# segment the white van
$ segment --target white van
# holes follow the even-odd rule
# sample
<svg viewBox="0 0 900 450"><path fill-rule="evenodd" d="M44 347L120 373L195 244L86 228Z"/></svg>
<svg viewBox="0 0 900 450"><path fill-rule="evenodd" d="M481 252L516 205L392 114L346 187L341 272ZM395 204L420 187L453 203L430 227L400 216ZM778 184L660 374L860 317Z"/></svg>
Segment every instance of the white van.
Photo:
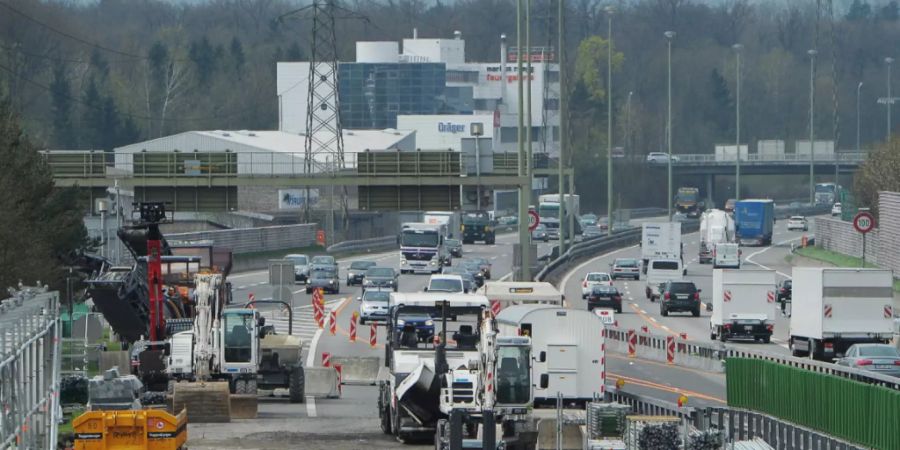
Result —
<svg viewBox="0 0 900 450"><path fill-rule="evenodd" d="M738 243L719 243L714 246L713 253L713 268L732 268L739 269L741 264L740 258L742 253Z"/></svg>
<svg viewBox="0 0 900 450"><path fill-rule="evenodd" d="M646 289L645 291L646 297L652 301L656 301L660 296L659 288L661 283L668 281L681 281L686 274L686 271L681 260L677 259L653 259L648 263L646 279Z"/></svg>

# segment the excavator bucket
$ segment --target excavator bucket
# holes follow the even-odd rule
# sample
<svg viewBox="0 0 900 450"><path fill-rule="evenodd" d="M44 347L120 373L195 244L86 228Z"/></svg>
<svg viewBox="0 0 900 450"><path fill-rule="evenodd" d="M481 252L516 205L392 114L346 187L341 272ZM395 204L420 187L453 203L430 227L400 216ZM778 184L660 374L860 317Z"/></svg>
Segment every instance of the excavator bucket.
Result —
<svg viewBox="0 0 900 450"><path fill-rule="evenodd" d="M232 394L230 398L231 417L235 419L253 419L257 418L258 408L258 396L255 394Z"/></svg>
<svg viewBox="0 0 900 450"><path fill-rule="evenodd" d="M184 382L175 384L173 391L173 410L178 411L187 409L187 415L189 423L219 423L230 422L232 415L229 386L229 382Z"/></svg>

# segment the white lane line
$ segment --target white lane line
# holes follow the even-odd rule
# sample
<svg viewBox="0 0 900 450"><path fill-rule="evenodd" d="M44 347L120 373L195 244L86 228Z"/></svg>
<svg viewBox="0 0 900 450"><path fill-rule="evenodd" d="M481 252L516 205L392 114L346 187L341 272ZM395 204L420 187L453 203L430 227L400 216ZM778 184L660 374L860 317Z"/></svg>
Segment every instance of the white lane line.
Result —
<svg viewBox="0 0 900 450"><path fill-rule="evenodd" d="M324 327L317 330L310 345L307 356L306 367L313 367L317 353L317 346L320 338L325 328L328 328L328 323L330 319L330 314L328 314L325 319L325 323ZM308 417L317 417L317 414L315 402L315 398L311 396L307 396L306 401ZM336 308L342 307L344 303L350 300L350 298L346 296Z"/></svg>
<svg viewBox="0 0 900 450"><path fill-rule="evenodd" d="M649 318L652 322L656 323L658 321L653 317L649 317Z"/></svg>
<svg viewBox="0 0 900 450"><path fill-rule="evenodd" d="M559 285L564 291L572 275L579 271L586 266L592 263L601 258L607 257L616 253L626 250L632 249L638 247L638 245L633 245L631 246L614 250L604 254L599 255L593 258L591 258L577 266L573 269L568 272Z"/></svg>
<svg viewBox="0 0 900 450"><path fill-rule="evenodd" d="M789 243L793 241L797 241L802 239L802 236L797 238L790 239L779 242L774 245L764 248L747 256L745 259L745 261L767 270L773 270L771 268L756 262L752 260L752 258L779 246ZM784 273L776 270L776 273L788 279L793 279L790 275Z"/></svg>
<svg viewBox="0 0 900 450"><path fill-rule="evenodd" d="M667 331L672 331L665 325L661 325L661 328ZM651 319L652 321L652 318Z"/></svg>
<svg viewBox="0 0 900 450"><path fill-rule="evenodd" d="M632 302L632 305L636 307L639 305L635 302ZM633 300L633 298L629 297L629 300Z"/></svg>
<svg viewBox="0 0 900 450"><path fill-rule="evenodd" d="M499 279L498 281L504 281L509 278L513 275L513 272L510 272Z"/></svg>
<svg viewBox="0 0 900 450"><path fill-rule="evenodd" d="M642 309L639 311L643 314L647 314L648 313L644 310Z"/></svg>
<svg viewBox="0 0 900 450"><path fill-rule="evenodd" d="M499 257L497 256L492 256L491 255L490 260L495 260Z"/></svg>

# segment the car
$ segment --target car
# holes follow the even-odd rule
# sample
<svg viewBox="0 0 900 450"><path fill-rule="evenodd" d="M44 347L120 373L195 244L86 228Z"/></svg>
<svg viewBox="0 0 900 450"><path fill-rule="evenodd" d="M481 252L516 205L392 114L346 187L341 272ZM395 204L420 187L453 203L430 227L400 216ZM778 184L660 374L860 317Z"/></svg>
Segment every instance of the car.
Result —
<svg viewBox="0 0 900 450"><path fill-rule="evenodd" d="M373 288L382 288L391 289L395 292L397 292L399 288L399 274L393 268L385 267L371 267L365 272L362 284L363 290L367 290Z"/></svg>
<svg viewBox="0 0 900 450"><path fill-rule="evenodd" d="M671 312L691 312L694 317L700 317L700 294L701 290L696 288L695 284L690 281L667 281L661 285L660 290L661 294L660 303L660 314L665 317Z"/></svg>
<svg viewBox="0 0 900 450"><path fill-rule="evenodd" d="M337 271L338 267L337 263L334 257L330 255L317 255L312 258L310 262L310 271L325 269L332 269Z"/></svg>
<svg viewBox="0 0 900 450"><path fill-rule="evenodd" d="M841 203L838 202L833 205L831 211L831 215L834 216L838 216L842 214L842 207Z"/></svg>
<svg viewBox="0 0 900 450"><path fill-rule="evenodd" d="M458 257L462 257L463 253L463 245L461 240L455 239L445 239L445 244L451 256Z"/></svg>
<svg viewBox="0 0 900 450"><path fill-rule="evenodd" d="M485 279L491 279L491 269L492 265L490 261L484 258L473 258L474 261L478 262L480 270L483 274Z"/></svg>
<svg viewBox="0 0 900 450"><path fill-rule="evenodd" d="M669 161L669 157L668 153L658 152L651 152L647 154L646 161L649 164L667 164ZM672 154L671 161L673 164L678 162L679 160L678 156Z"/></svg>
<svg viewBox="0 0 900 450"><path fill-rule="evenodd" d="M622 147L614 147L611 153L610 154L611 158L616 159L618 159L625 158L626 154L625 153L625 149Z"/></svg>
<svg viewBox="0 0 900 450"><path fill-rule="evenodd" d="M798 216L792 216L788 219L787 226L788 231L797 230L804 231L808 231L808 222L805 216L796 215Z"/></svg>
<svg viewBox="0 0 900 450"><path fill-rule="evenodd" d="M284 259L291 260L294 264L295 282L306 283L309 276L309 259L307 255L303 254L287 254Z"/></svg>
<svg viewBox="0 0 900 450"><path fill-rule="evenodd" d="M586 226L583 226L582 237L584 239L588 239L602 236L607 235L605 231L601 226L595 225L590 225Z"/></svg>
<svg viewBox="0 0 900 450"><path fill-rule="evenodd" d="M664 283L673 280L682 280L686 273L686 269L680 259L653 259L647 264L645 294L652 303L661 298Z"/></svg>
<svg viewBox="0 0 900 450"><path fill-rule="evenodd" d="M478 287L480 287L484 284L485 278L484 274L481 270L481 266L478 261L472 260L462 260L462 267L472 275L475 280Z"/></svg>
<svg viewBox="0 0 900 450"><path fill-rule="evenodd" d="M727 199L723 206L723 210L729 213L733 213L734 211L734 207L736 203L737 200L733 198L729 198L731 199Z"/></svg>
<svg viewBox="0 0 900 450"><path fill-rule="evenodd" d="M549 242L549 236L548 231L546 225L542 224L538 224L535 228L531 233L532 240L538 241Z"/></svg>
<svg viewBox="0 0 900 450"><path fill-rule="evenodd" d="M377 265L377 263L373 261L353 261L348 270L346 281L346 286L359 285L363 284L363 279L368 269Z"/></svg>
<svg viewBox="0 0 900 450"><path fill-rule="evenodd" d="M401 347L406 342L404 332L415 332L416 342L425 342L433 338L435 329L433 318L425 314L400 314L395 323L395 330L400 335Z"/></svg>
<svg viewBox="0 0 900 450"><path fill-rule="evenodd" d="M598 220L598 216L594 214L588 213L590 214L585 214L581 216L580 217L580 221L583 226L588 226L597 225Z"/></svg>
<svg viewBox="0 0 900 450"><path fill-rule="evenodd" d="M516 225L518 220L519 219L515 216L502 216L497 220L498 224L503 225Z"/></svg>
<svg viewBox="0 0 900 450"><path fill-rule="evenodd" d="M632 278L635 280L640 280L640 264L639 260L630 258L616 258L612 264L610 264L611 270L610 276L614 280L621 278Z"/></svg>
<svg viewBox="0 0 900 450"><path fill-rule="evenodd" d="M878 373L895 377L900 377L900 350L889 344L880 344L870 343L868 344L854 344L850 346L844 356L835 362L839 365L845 366Z"/></svg>
<svg viewBox="0 0 900 450"><path fill-rule="evenodd" d="M368 322L385 322L389 314L389 305L390 291L377 288L364 291L361 296L356 299L360 301L359 314L359 323L364 325Z"/></svg>
<svg viewBox="0 0 900 450"><path fill-rule="evenodd" d="M463 267L445 267L442 271L443 274L452 275L457 275L461 277L463 281L464 285L464 290L467 292L474 292L478 287L478 285L472 273L471 273Z"/></svg>
<svg viewBox="0 0 900 450"><path fill-rule="evenodd" d="M593 285L590 292L587 296L587 307L589 311L593 311L596 308L608 308L613 309L618 313L622 313L622 297L617 288L613 286L603 285Z"/></svg>
<svg viewBox="0 0 900 450"><path fill-rule="evenodd" d="M428 285L424 291L431 292L456 293L462 293L466 292L463 280L460 275L444 274L439 275L433 275L430 277Z"/></svg>
<svg viewBox="0 0 900 450"><path fill-rule="evenodd" d="M612 281L610 275L604 272L588 272L585 276L582 282L582 298L586 299L591 292L593 286L600 285L612 286Z"/></svg>
<svg viewBox="0 0 900 450"><path fill-rule="evenodd" d="M315 269L310 272L310 277L306 285L306 293L311 294L315 288L321 288L326 293L338 294L340 291L340 281L336 270L322 269Z"/></svg>

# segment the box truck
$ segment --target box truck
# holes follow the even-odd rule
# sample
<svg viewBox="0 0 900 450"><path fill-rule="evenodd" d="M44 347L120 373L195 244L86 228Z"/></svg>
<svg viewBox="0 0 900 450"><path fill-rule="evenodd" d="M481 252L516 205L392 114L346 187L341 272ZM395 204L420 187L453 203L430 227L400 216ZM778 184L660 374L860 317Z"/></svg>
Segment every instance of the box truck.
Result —
<svg viewBox="0 0 900 450"><path fill-rule="evenodd" d="M745 270L713 269L712 313L710 319L710 339L719 339L724 342L730 339L751 339L768 343L773 332L776 294L776 276L774 270Z"/></svg>
<svg viewBox="0 0 900 450"><path fill-rule="evenodd" d="M742 245L755 245L766 246L771 244L775 220L774 211L774 202L770 199L754 199L752 200L741 200L736 202L734 207L735 221L735 231L738 243Z"/></svg>
<svg viewBox="0 0 900 450"><path fill-rule="evenodd" d="M793 268L793 292L798 293L792 297L792 313L790 323L790 344L793 356L809 356L814 359L826 361L842 356L851 345L859 343L887 343L891 340L893 331L893 307L892 274L891 270L852 268L798 268Z"/></svg>
<svg viewBox="0 0 900 450"><path fill-rule="evenodd" d="M642 225L641 256L643 263L643 273L647 274L647 269L649 261L655 259L675 259L682 260L681 222L667 222L655 223L647 222Z"/></svg>
<svg viewBox="0 0 900 450"><path fill-rule="evenodd" d="M701 217L700 227L699 260L700 264L706 264L712 262L713 258L713 250L716 244L723 243L734 242L735 234L734 221L730 214L722 210L712 209L704 212Z"/></svg>

